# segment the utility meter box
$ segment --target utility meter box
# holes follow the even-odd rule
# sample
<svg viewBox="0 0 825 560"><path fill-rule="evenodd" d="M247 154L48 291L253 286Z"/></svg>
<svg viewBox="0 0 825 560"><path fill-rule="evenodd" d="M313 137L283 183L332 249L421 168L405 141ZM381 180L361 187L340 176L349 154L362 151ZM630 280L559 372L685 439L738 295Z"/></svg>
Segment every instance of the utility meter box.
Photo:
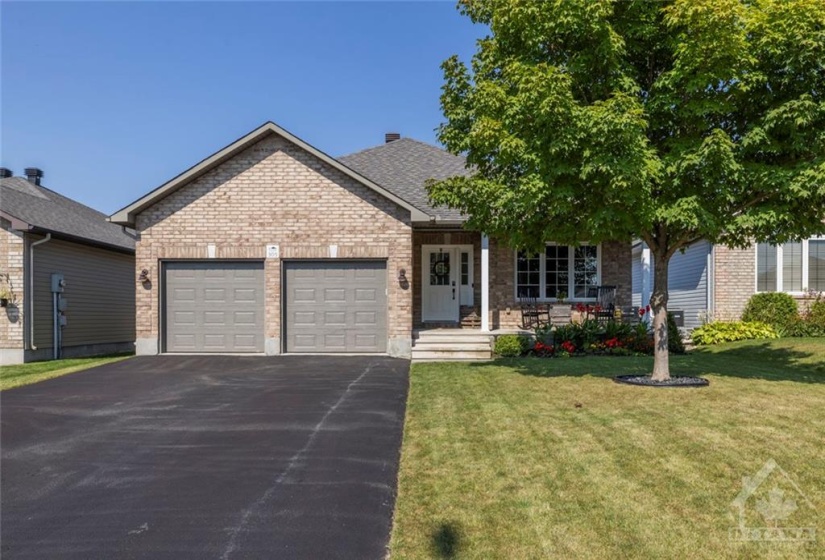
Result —
<svg viewBox="0 0 825 560"><path fill-rule="evenodd" d="M58 311L63 312L67 311L68 305L68 301L66 298L60 297L58 303Z"/></svg>
<svg viewBox="0 0 825 560"><path fill-rule="evenodd" d="M53 273L51 276L51 293L63 293L65 288L66 283L63 275L58 273Z"/></svg>

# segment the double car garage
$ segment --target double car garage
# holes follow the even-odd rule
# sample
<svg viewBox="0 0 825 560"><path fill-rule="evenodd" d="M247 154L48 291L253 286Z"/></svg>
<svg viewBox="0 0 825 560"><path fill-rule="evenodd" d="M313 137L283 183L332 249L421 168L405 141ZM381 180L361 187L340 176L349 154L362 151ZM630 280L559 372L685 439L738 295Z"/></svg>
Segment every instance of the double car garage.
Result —
<svg viewBox="0 0 825 560"><path fill-rule="evenodd" d="M282 261L279 272L282 280L279 287L266 276L269 271L262 261L166 261L162 265L161 327L165 353L263 353L265 349L267 308L276 297L282 303L279 316L281 351L291 353L384 353L387 349L387 270L385 260L354 260Z"/></svg>

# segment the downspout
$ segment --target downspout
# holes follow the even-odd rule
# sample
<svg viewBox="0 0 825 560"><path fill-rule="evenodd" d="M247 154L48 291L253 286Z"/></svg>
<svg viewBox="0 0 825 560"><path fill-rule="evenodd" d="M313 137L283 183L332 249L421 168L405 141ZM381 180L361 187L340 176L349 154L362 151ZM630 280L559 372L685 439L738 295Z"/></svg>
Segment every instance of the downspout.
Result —
<svg viewBox="0 0 825 560"><path fill-rule="evenodd" d="M51 240L51 233L47 233L45 238L30 244L29 249L29 292L27 298L29 302L29 346L31 350L37 350L34 339L34 247L38 245L43 244Z"/></svg>
<svg viewBox="0 0 825 560"><path fill-rule="evenodd" d="M707 322L711 322L715 316L715 245L709 242L710 248L707 257L707 262L708 270L707 275L706 306L708 310Z"/></svg>

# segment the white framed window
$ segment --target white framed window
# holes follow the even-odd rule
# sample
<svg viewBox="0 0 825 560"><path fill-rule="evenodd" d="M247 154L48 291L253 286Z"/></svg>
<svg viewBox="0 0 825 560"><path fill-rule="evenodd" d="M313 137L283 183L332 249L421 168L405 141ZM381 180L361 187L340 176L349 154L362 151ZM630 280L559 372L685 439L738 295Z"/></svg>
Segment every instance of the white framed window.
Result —
<svg viewBox="0 0 825 560"><path fill-rule="evenodd" d="M825 237L817 237L799 242L791 242L780 245L773 245L766 243L757 243L756 248L756 292L780 291L795 294L801 294L807 290L825 292Z"/></svg>
<svg viewBox="0 0 825 560"><path fill-rule="evenodd" d="M595 301L597 288L601 281L601 246L584 243L572 246L547 243L543 253L529 254L524 250L516 252L516 262L515 295L517 300L529 297L549 301L556 301L560 294L565 294L566 299L576 301Z"/></svg>

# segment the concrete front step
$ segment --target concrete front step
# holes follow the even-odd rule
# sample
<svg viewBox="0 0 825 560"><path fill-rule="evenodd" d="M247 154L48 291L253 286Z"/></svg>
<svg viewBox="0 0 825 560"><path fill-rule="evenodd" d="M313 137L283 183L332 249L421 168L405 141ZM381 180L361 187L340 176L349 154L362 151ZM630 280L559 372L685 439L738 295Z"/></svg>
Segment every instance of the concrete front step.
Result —
<svg viewBox="0 0 825 560"><path fill-rule="evenodd" d="M448 362L464 362L468 363L481 362L486 362L493 361L493 357L481 358L445 358L441 357L433 358L419 358L413 357L412 360L413 363L425 363Z"/></svg>
<svg viewBox="0 0 825 560"><path fill-rule="evenodd" d="M426 361L486 361L492 359L492 338L490 334L456 329L447 329L443 330L424 330L415 332L412 351L412 358L413 362Z"/></svg>
<svg viewBox="0 0 825 560"><path fill-rule="evenodd" d="M489 341L476 342L478 341L467 342L441 341L420 340L415 342L413 350L440 351L452 351L456 350L467 351L490 351L491 347Z"/></svg>
<svg viewBox="0 0 825 560"><path fill-rule="evenodd" d="M489 348L485 350L460 350L456 349L449 351L431 351L413 348L412 353L412 361L426 360L435 361L470 360L489 360L491 357L491 352Z"/></svg>
<svg viewBox="0 0 825 560"><path fill-rule="evenodd" d="M487 334L482 335L478 334L464 333L459 334L427 333L420 333L414 336L414 344L434 342L455 343L459 344L464 343L478 343L482 342L490 344L491 336Z"/></svg>

